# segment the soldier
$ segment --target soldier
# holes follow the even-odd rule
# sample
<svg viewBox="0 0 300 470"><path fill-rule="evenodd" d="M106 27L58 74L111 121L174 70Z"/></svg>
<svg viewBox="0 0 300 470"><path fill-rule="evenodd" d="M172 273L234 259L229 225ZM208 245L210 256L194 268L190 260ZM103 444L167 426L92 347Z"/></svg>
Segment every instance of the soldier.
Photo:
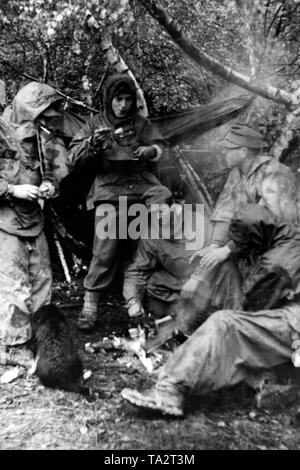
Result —
<svg viewBox="0 0 300 470"><path fill-rule="evenodd" d="M235 272L234 278L236 282L232 286L233 291L227 290L229 296L233 296L234 308L242 307L242 292L241 288L242 278L235 258L230 255L233 249L233 242L229 236L229 226L234 215L249 204L257 204L260 198L259 190L265 167L269 165L272 157L261 154L261 150L266 146L262 135L245 124L234 123L227 131L225 135L218 145L222 149L227 166L231 169L226 183L218 199L211 218L212 233L210 244L195 255L200 257L200 262L191 276L183 286L181 294L184 299L192 299L196 292L199 298L202 294L204 308L213 302L215 307L223 308L224 296L218 296L216 290L216 283L221 293L223 284L218 282L218 275L221 264L231 263L229 270ZM217 297L221 299L221 303L216 302Z"/></svg>
<svg viewBox="0 0 300 470"><path fill-rule="evenodd" d="M120 249L120 238L118 234L113 234L114 229L120 225L123 232L127 230L127 222L128 213L123 213L124 206L119 205L120 197L125 197L129 205L135 202L143 202L148 208L153 203L159 203L167 201L171 195L170 191L162 185L153 173L156 163L162 156L165 149L165 143L158 132L147 119L138 115L136 103L136 88L132 79L124 75L113 75L108 79L104 94L104 112L97 115L90 119L71 143L69 154L73 165L79 165L89 158L93 159L96 169L96 177L88 195L87 202L87 210L95 210L95 231L93 247L93 254L88 273L84 281L85 292L83 309L78 320L78 327L82 329L88 329L93 326L97 318L97 309L101 293L111 284L118 265ZM107 210L107 237L101 236L98 229L103 219L103 210Z"/></svg>
<svg viewBox="0 0 300 470"><path fill-rule="evenodd" d="M195 247L189 249L188 245L191 238L187 232L191 228L193 215L191 211L184 214L183 203L175 203L161 211L159 223L157 227L157 233L144 237L139 240L137 248L124 274L123 295L127 303L129 317L134 317L144 314L143 302L149 302L149 309L159 316L167 315L171 312L172 307L179 297L182 286L185 281L193 272L195 268L195 264L189 262L192 254L203 246L204 235ZM169 230L168 237L163 237L163 229ZM203 227L204 221L201 217L201 224Z"/></svg>
<svg viewBox="0 0 300 470"><path fill-rule="evenodd" d="M13 129L0 117L0 261L0 301L1 305L0 318L0 339L1 353L0 360L2 364L11 363L27 364L31 357L30 351L24 346L31 337L30 315L51 301L52 280L48 248L43 229L44 221L41 206L42 199L48 199L53 197L57 194L58 186L50 166L46 162L43 172L37 155L26 154L17 139Z"/></svg>
<svg viewBox="0 0 300 470"><path fill-rule="evenodd" d="M294 301L286 301L284 306L271 310L260 310L256 312L246 312L230 310L221 310L214 313L188 338L186 342L177 348L160 370L157 382L153 388L142 392L132 389L124 389L120 394L125 400L139 408L159 411L166 415L178 417L184 415L186 401L189 395L202 395L226 387L232 386L243 381L248 382L250 376L283 364L288 364L292 367L293 343L299 344L300 336L300 307L299 298ZM290 386L282 386L284 393L284 388Z"/></svg>

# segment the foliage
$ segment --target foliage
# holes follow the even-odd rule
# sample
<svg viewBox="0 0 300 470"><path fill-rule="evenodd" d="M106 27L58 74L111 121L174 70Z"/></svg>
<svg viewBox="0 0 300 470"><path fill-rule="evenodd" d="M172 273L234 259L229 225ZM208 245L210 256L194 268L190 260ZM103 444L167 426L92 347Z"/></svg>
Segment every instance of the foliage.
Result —
<svg viewBox="0 0 300 470"><path fill-rule="evenodd" d="M0 0L0 27L2 32L0 40L0 60L4 59L17 69L55 86L65 93L99 107L98 87L105 69L106 61L99 49L99 35L110 34L115 45L143 88L152 115L183 109L206 102L222 90L224 84L221 79L200 69L174 44L156 21L151 18L137 0ZM190 38L206 52L241 72L250 73L250 57L249 48L253 48L255 65L259 77L273 84L284 84L285 89L293 79L299 78L300 2L291 0L222 1L218 0L159 0L171 17L176 18ZM25 81L7 65L3 66L1 77L6 81L9 100Z"/></svg>

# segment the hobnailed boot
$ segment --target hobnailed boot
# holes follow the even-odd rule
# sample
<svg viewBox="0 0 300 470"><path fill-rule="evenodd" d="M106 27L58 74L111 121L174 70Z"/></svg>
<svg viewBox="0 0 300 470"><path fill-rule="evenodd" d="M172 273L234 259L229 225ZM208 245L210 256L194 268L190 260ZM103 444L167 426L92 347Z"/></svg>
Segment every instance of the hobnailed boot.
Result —
<svg viewBox="0 0 300 470"><path fill-rule="evenodd" d="M84 330L88 330L92 328L95 324L97 319L98 304L100 297L100 292L96 291L90 291L86 290L84 297L84 303L83 308L77 320L77 325L78 329Z"/></svg>
<svg viewBox="0 0 300 470"><path fill-rule="evenodd" d="M174 387L170 386L165 386L161 384L156 384L156 386L142 392L134 389L124 388L121 392L121 397L126 401L138 408L148 410L161 412L164 415L176 418L184 417L185 395Z"/></svg>

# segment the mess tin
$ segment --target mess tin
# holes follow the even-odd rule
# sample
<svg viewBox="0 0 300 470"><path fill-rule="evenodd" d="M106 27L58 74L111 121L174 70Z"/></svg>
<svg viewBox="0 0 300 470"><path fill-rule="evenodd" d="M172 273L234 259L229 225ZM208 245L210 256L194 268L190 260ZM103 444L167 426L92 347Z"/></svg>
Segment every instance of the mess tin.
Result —
<svg viewBox="0 0 300 470"><path fill-rule="evenodd" d="M131 124L126 124L116 128L113 132L108 133L103 146L103 150L105 150L105 157L110 161L126 161L139 160L134 156L134 152L138 147L139 145L137 141L137 132L135 126Z"/></svg>

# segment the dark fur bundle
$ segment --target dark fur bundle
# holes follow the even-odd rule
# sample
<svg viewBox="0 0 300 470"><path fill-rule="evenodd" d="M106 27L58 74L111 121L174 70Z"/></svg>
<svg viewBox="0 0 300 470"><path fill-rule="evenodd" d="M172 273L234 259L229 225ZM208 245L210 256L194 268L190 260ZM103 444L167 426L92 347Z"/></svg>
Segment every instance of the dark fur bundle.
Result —
<svg viewBox="0 0 300 470"><path fill-rule="evenodd" d="M32 338L33 351L37 361L36 373L44 386L55 388L60 388L66 390L85 394L89 394L89 389L82 386L83 376L83 369L81 360L74 344L69 323L60 309L53 304L41 307L32 317L32 329L33 333Z"/></svg>

